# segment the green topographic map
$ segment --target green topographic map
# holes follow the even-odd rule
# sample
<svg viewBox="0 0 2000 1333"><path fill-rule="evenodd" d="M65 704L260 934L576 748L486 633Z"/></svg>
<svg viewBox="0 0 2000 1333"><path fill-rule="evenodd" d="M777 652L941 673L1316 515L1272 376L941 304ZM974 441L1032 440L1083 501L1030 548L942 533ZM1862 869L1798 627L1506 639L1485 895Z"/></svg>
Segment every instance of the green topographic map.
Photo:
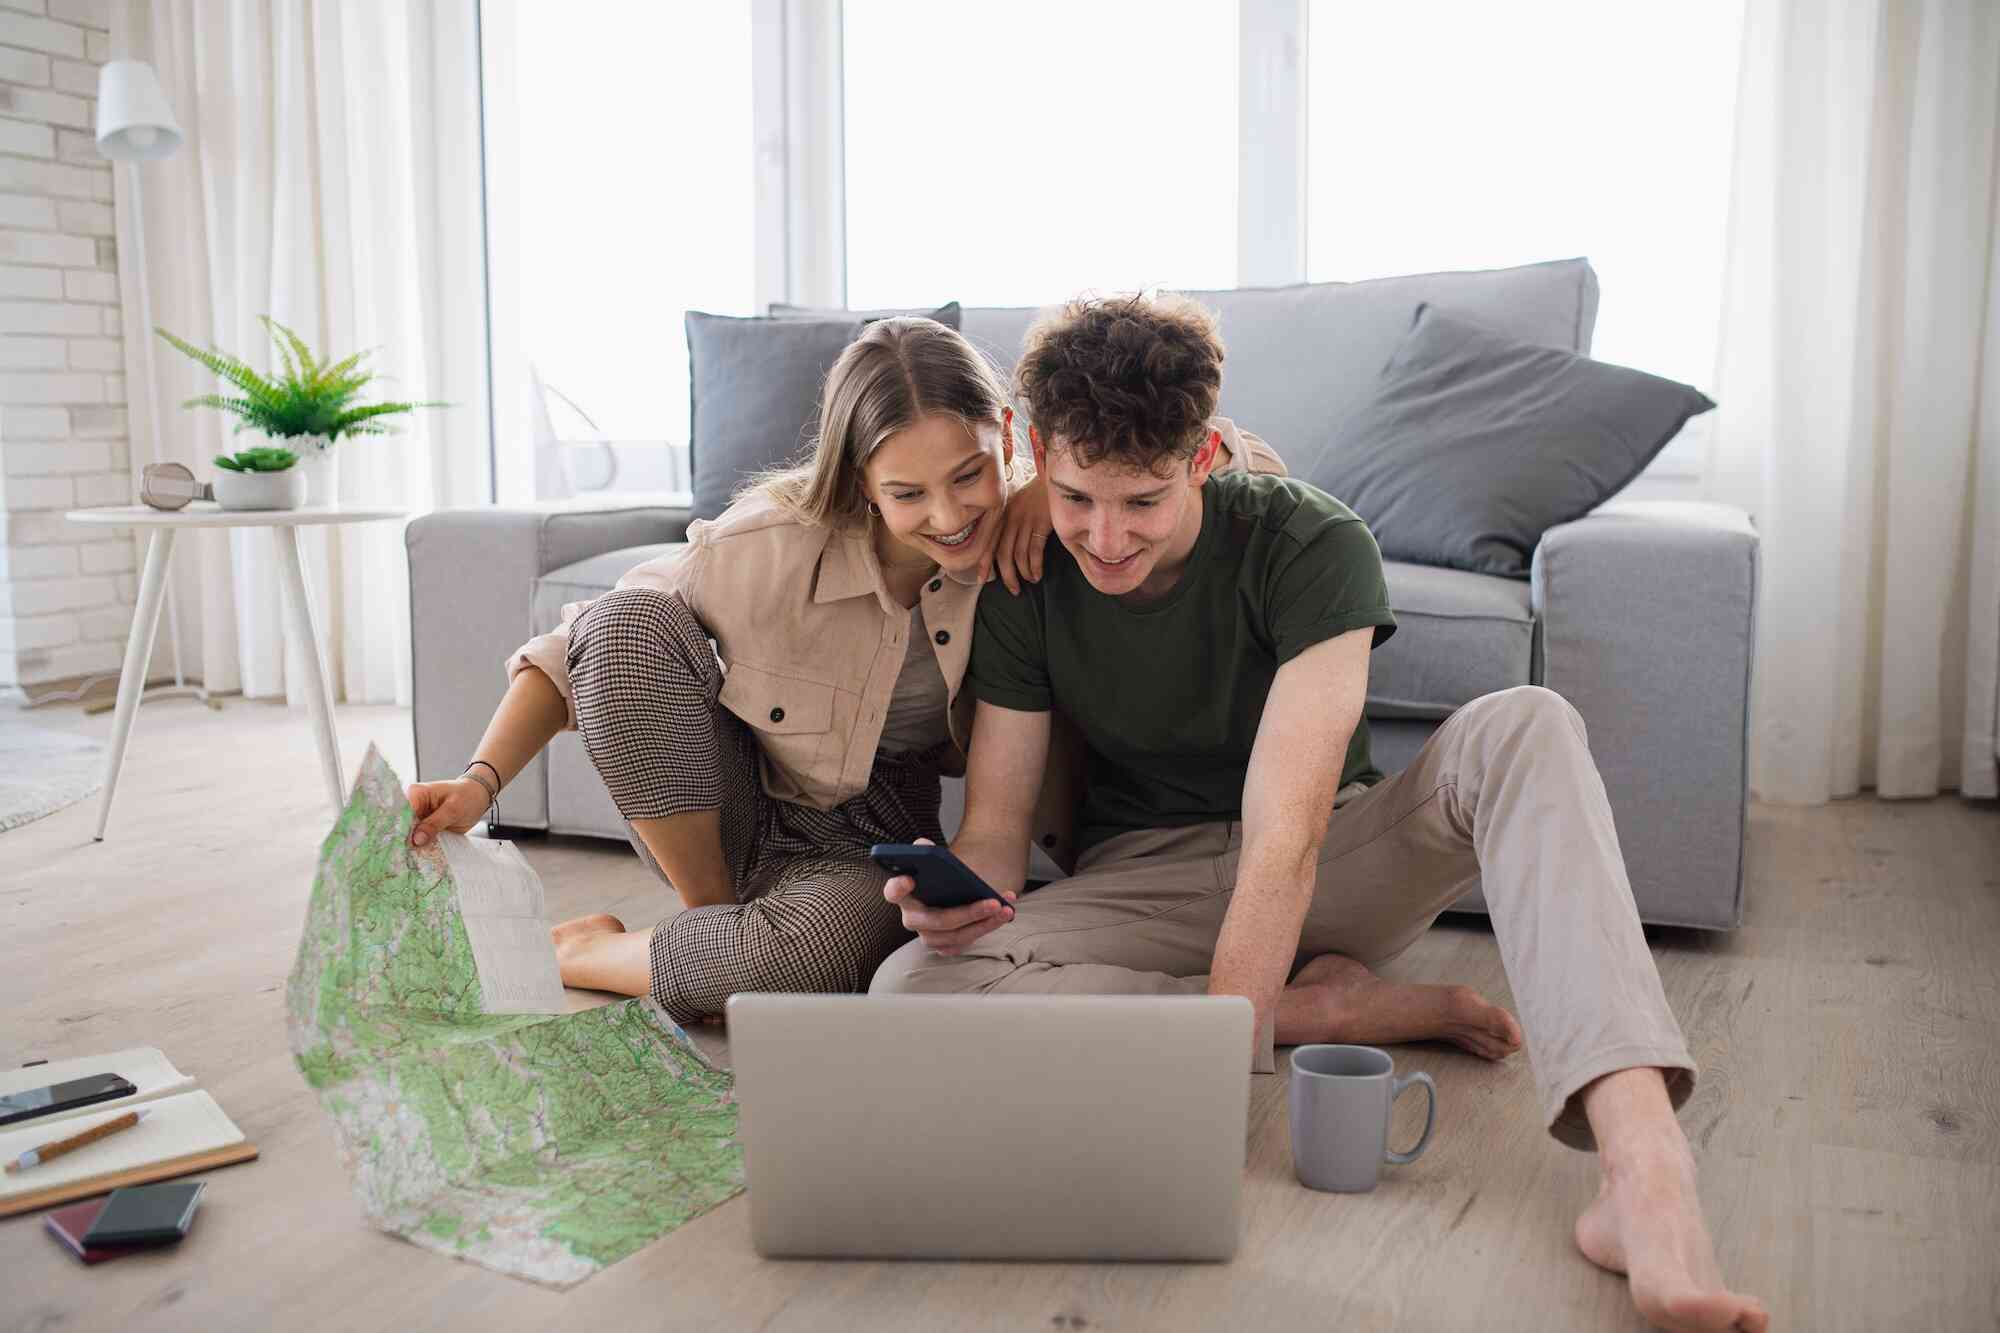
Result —
<svg viewBox="0 0 2000 1333"><path fill-rule="evenodd" d="M394 773L372 746L346 808L324 842L288 996L290 1039L297 1064L332 1120L361 1205L371 1222L413 1243L557 1287L574 1284L741 1191L744 1177L730 1074L709 1064L678 1027L648 998L570 1014L488 1014L452 875L437 847L409 848L410 806Z"/></svg>

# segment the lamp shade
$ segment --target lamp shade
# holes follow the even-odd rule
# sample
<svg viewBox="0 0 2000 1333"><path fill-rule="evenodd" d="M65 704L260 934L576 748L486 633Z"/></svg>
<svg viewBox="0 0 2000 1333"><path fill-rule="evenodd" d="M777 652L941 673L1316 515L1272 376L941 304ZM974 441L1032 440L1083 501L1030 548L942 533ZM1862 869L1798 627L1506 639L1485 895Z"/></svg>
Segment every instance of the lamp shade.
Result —
<svg viewBox="0 0 2000 1333"><path fill-rule="evenodd" d="M148 160L164 158L177 151L184 139L153 68L146 62L120 59L104 63L99 77L96 131L98 148L105 157L116 160Z"/></svg>

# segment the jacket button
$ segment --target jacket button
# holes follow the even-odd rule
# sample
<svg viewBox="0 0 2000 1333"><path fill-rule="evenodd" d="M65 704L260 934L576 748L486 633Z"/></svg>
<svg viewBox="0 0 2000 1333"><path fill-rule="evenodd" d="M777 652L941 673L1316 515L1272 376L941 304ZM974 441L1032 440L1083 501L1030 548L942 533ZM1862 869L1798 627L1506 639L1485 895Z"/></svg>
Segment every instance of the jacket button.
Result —
<svg viewBox="0 0 2000 1333"><path fill-rule="evenodd" d="M941 589L942 583L942 579L934 579L929 583L928 588L930 591L935 592Z"/></svg>
<svg viewBox="0 0 2000 1333"><path fill-rule="evenodd" d="M1046 834L1042 839L1042 845L1046 848L1053 849L1057 844L1059 840L1057 835L1053 834Z"/></svg>
<svg viewBox="0 0 2000 1333"><path fill-rule="evenodd" d="M774 707L770 712L769 717L771 722L775 723L779 723L783 721L786 713L782 707Z"/></svg>
<svg viewBox="0 0 2000 1333"><path fill-rule="evenodd" d="M951 636L949 631L939 630L934 637L937 644L941 646L949 643Z"/></svg>

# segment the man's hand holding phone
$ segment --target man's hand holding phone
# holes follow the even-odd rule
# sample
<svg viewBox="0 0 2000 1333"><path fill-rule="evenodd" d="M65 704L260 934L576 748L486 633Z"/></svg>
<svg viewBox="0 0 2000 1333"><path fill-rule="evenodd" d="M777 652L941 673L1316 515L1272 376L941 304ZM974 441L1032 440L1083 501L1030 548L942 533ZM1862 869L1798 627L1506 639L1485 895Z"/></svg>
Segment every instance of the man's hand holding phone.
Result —
<svg viewBox="0 0 2000 1333"><path fill-rule="evenodd" d="M941 882L935 890L928 885L921 892L916 874L896 872L884 885L884 898L900 907L903 925L922 939L935 953L957 955L984 935L1014 919L1013 900L1019 895L992 890L945 849L940 849L932 865L956 868L956 873L947 870L950 882ZM894 855L891 848L876 848L875 860L890 870L926 873L924 865L910 864L911 857ZM974 897L968 903L960 874L991 896ZM961 905L944 906L926 904L925 897L937 902L959 900ZM935 847L930 839L919 839L915 847Z"/></svg>

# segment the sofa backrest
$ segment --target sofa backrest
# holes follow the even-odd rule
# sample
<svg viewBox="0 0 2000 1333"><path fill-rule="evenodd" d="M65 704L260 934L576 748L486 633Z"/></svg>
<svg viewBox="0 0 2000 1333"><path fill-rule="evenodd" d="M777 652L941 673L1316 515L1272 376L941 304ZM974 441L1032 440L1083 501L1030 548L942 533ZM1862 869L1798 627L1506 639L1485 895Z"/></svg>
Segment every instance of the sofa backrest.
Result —
<svg viewBox="0 0 2000 1333"><path fill-rule="evenodd" d="M1366 401L1380 372L1411 325L1418 306L1426 302L1522 340L1583 353L1589 352L1598 304L1598 281L1586 258L1576 258L1494 270L1433 273L1353 282L1187 292L1217 313L1228 355L1219 412L1268 440L1295 476L1308 473L1336 424ZM1010 375L1038 308L964 307L962 331Z"/></svg>

